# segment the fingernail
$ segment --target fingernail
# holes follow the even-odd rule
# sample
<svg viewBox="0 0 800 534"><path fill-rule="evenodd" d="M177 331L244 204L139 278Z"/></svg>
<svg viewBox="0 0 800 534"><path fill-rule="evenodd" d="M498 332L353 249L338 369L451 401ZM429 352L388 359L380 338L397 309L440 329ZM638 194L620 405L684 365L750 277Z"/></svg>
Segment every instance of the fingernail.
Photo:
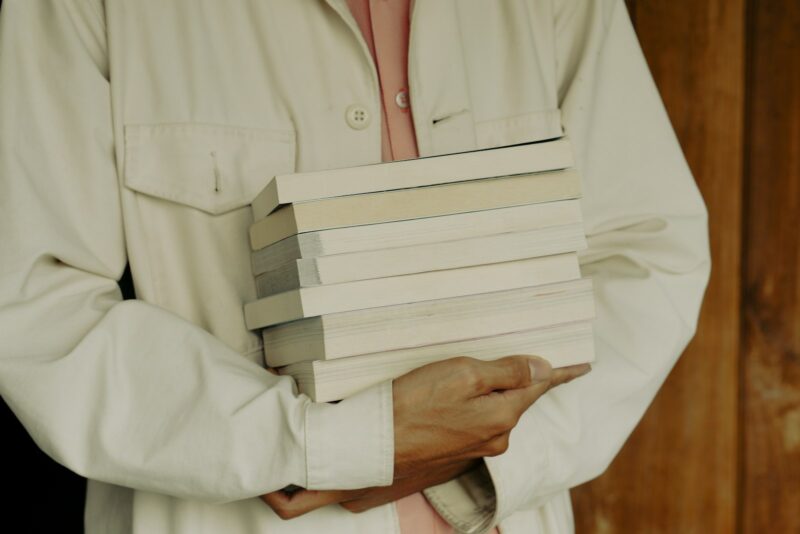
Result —
<svg viewBox="0 0 800 534"><path fill-rule="evenodd" d="M531 375L531 379L532 383L537 383L547 381L551 376L551 371L552 369L548 362L542 359L529 358L529 364Z"/></svg>

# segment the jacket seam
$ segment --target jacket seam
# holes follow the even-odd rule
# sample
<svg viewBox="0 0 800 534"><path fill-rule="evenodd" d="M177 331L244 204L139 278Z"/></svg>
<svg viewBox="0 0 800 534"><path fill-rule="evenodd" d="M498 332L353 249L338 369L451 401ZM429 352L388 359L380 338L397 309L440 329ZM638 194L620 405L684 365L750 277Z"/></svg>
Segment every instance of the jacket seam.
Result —
<svg viewBox="0 0 800 534"><path fill-rule="evenodd" d="M289 144L295 139L296 131L295 127L269 128L219 123L190 121L182 122L127 123L125 127L138 137L140 132L156 135L183 134L181 135L195 134L218 135L236 137L258 137L281 134L278 140Z"/></svg>

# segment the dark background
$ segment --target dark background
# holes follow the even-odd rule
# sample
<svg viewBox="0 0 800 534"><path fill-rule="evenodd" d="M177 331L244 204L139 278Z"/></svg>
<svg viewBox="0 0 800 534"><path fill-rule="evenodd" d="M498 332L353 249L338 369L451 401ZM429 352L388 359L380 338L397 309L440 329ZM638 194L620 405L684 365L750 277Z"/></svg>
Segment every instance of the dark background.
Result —
<svg viewBox="0 0 800 534"><path fill-rule="evenodd" d="M697 336L676 366L645 417L605 475L572 491L578 533L723 533L800 532L800 250L800 1L792 0L627 0L633 23L682 146L709 209L712 251L712 278L706 296ZM0 408L0 434L3 443L2 468L4 525L20 519L30 532L54 530L61 533L82 532L85 481L48 458L37 447L4 403ZM133 295L128 272L119 283L127 299Z"/></svg>
<svg viewBox="0 0 800 534"><path fill-rule="evenodd" d="M0 409L0 426L3 444L2 457L2 482L4 486L2 510L3 523L7 526L12 522L26 525L25 532L82 532L85 485L84 480L53 461L36 446L6 404L2 402Z"/></svg>
<svg viewBox="0 0 800 534"><path fill-rule="evenodd" d="M2 439L2 483L7 489L3 491L2 517L5 525L20 523L26 525L24 532L55 532L66 534L83 532L83 515L86 483L84 479L54 461L38 448L3 400L0 407L0 435ZM133 290L129 271L126 271L120 283L125 298L133 298ZM44 1L40 0L23 0L28 1Z"/></svg>
<svg viewBox="0 0 800 534"><path fill-rule="evenodd" d="M5 527L19 523L25 525L24 532L56 532L67 534L83 532L83 516L86 482L84 478L77 475L54 461L38 448L3 399L0 403L0 438L2 442L2 470L0 476L4 489L2 493L3 500L0 509ZM125 298L132 298L134 294L129 273L127 269L120 283ZM2 0L0 0L0 12L2 12ZM46 1L42 0L22 0L27 1Z"/></svg>
<svg viewBox="0 0 800 534"><path fill-rule="evenodd" d="M0 404L0 438L2 442L2 470L0 474L4 488L2 492L3 502L1 507L3 524L7 527L20 523L25 526L25 532L47 532L79 533L83 531L83 511L85 499L85 480L55 462L39 449L3 400ZM0 13L2 10L2 0L0 0Z"/></svg>

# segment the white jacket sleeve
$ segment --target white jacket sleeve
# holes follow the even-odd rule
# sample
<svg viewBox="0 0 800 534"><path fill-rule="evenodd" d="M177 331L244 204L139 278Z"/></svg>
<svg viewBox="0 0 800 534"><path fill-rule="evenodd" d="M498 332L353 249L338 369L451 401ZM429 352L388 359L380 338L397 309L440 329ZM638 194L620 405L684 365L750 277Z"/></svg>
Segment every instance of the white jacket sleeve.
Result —
<svg viewBox="0 0 800 534"><path fill-rule="evenodd" d="M252 497L292 484L315 489L350 488L391 484L393 474L392 386L388 381L336 405L314 404L305 395L295 395L291 378L273 376L204 330L160 308L138 300L122 301L117 282L127 262L115 162L103 6L98 0L6 0L0 16L0 393L36 442L53 459L85 477L133 488L217 503Z"/></svg>
<svg viewBox="0 0 800 534"><path fill-rule="evenodd" d="M467 507L455 499L434 501L442 508L451 504L451 519L461 519L471 532L484 531L519 509L538 507L565 490L596 477L604 471L621 448L695 332L700 306L710 274L710 261L706 209L681 150L642 53L623 0L557 0L556 24L559 97L564 129L574 144L578 166L583 178L583 210L589 246L581 255L582 275L593 279L596 299L596 361L590 374L552 390L527 410L511 434L509 449L502 455L484 458L495 493L486 490L477 473L470 492L477 506ZM489 515L491 522L479 521Z"/></svg>

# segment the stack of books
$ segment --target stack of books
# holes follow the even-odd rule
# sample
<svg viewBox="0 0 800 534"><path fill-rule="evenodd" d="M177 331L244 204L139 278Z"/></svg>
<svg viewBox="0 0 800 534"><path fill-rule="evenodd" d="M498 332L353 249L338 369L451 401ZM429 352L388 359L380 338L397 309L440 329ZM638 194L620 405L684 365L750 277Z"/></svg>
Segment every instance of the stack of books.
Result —
<svg viewBox="0 0 800 534"><path fill-rule="evenodd" d="M320 402L339 400L382 381L396 377L425 364L455 356L467 356L487 360L514 354L534 354L547 358L555 368L594 360L592 325L594 306L591 279L581 279L577 251L586 247L580 207L580 181L567 137L549 141L339 169L275 176L252 203L254 222L249 232L258 299L244 305L247 328L262 329L266 364L294 377L301 392Z"/></svg>

